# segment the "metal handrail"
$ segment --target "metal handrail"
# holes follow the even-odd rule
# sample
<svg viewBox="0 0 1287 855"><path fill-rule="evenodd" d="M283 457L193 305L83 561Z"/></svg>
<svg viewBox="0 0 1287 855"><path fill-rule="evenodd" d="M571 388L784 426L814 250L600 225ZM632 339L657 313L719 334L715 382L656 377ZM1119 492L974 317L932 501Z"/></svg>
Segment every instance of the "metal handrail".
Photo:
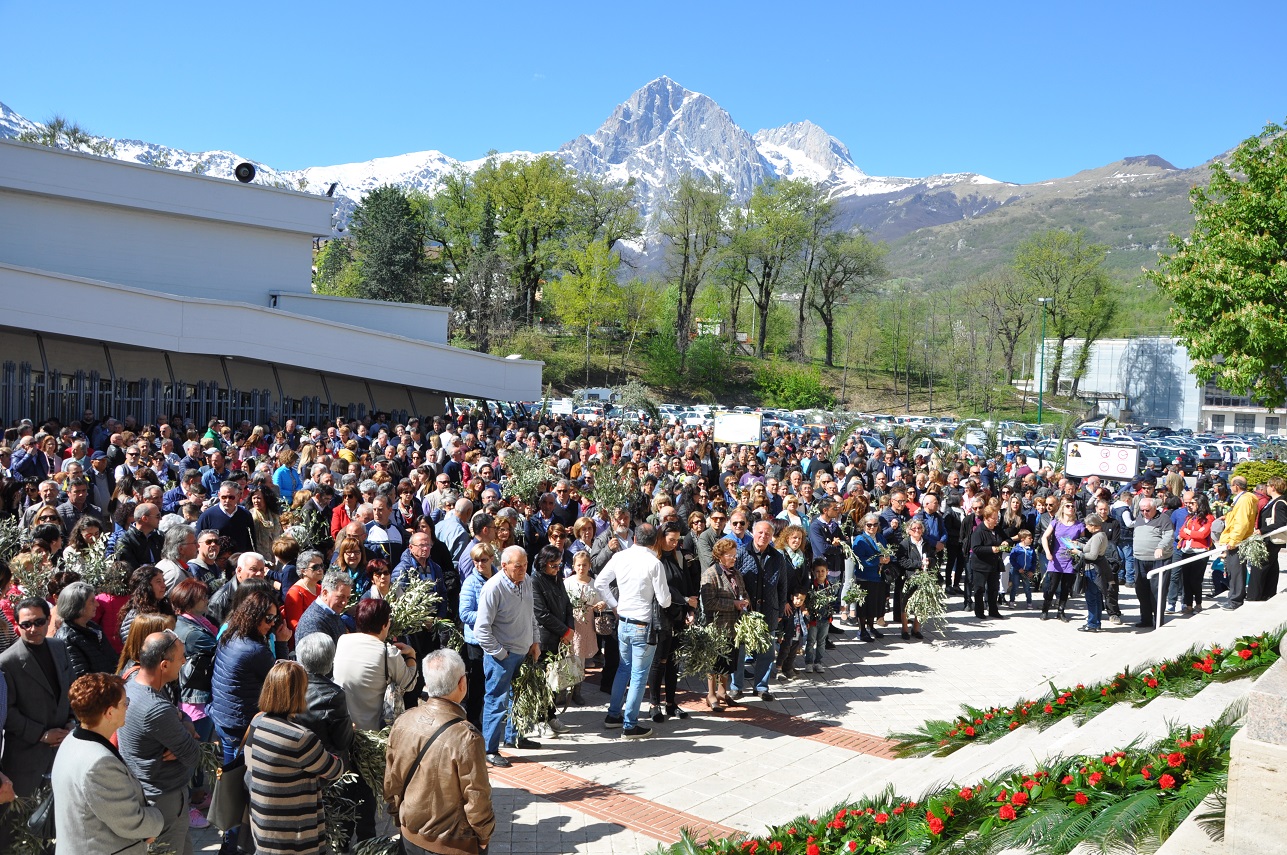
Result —
<svg viewBox="0 0 1287 855"><path fill-rule="evenodd" d="M1151 580L1182 565L1206 559L1213 555L1223 555L1227 553L1228 549L1227 545L1221 544L1212 549L1189 556L1180 561L1170 563L1154 568L1147 573L1147 578ZM1158 584L1157 589L1157 603L1155 613L1154 629L1158 629L1162 624L1164 614L1163 603L1166 592ZM1260 535L1263 539L1287 530L1287 525Z"/></svg>

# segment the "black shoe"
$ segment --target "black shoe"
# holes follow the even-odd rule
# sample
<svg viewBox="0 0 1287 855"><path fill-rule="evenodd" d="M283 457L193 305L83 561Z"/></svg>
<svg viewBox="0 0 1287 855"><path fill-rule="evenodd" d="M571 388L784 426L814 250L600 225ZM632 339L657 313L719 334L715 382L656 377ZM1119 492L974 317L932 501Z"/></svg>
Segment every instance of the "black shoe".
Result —
<svg viewBox="0 0 1287 855"><path fill-rule="evenodd" d="M913 638L919 640L923 640L924 636L918 631L913 631L911 634Z"/></svg>
<svg viewBox="0 0 1287 855"><path fill-rule="evenodd" d="M1133 625L1138 628L1153 628L1153 621L1148 621L1142 620Z"/></svg>
<svg viewBox="0 0 1287 855"><path fill-rule="evenodd" d="M661 706L653 705L650 710L650 718L656 723L662 723L666 721L666 716L662 711Z"/></svg>
<svg viewBox="0 0 1287 855"><path fill-rule="evenodd" d="M1045 621L1049 619L1049 615L1048 610L1043 609L1042 614L1040 620Z"/></svg>
<svg viewBox="0 0 1287 855"><path fill-rule="evenodd" d="M1086 632L1097 633L1101 630L1098 628L1093 628L1086 625L1082 625L1076 629L1080 632Z"/></svg>
<svg viewBox="0 0 1287 855"><path fill-rule="evenodd" d="M987 616L981 613L975 612L975 618L980 621L984 621L989 620Z"/></svg>
<svg viewBox="0 0 1287 855"><path fill-rule="evenodd" d="M646 738L652 735L653 729L640 726L633 726L635 727L625 728L622 732L622 738L627 739L634 740Z"/></svg>
<svg viewBox="0 0 1287 855"><path fill-rule="evenodd" d="M828 628L828 635L837 635L844 636L846 631L831 623Z"/></svg>
<svg viewBox="0 0 1287 855"><path fill-rule="evenodd" d="M991 613L989 615L989 619L997 619L1004 620L1008 619L1008 616L1004 615L999 612Z"/></svg>
<svg viewBox="0 0 1287 855"><path fill-rule="evenodd" d="M769 691L765 691L759 695L761 700L767 702L772 702L776 700L776 699Z"/></svg>
<svg viewBox="0 0 1287 855"><path fill-rule="evenodd" d="M878 639L883 637L883 634L881 633L873 627L873 628L869 629L869 632L873 637Z"/></svg>
<svg viewBox="0 0 1287 855"><path fill-rule="evenodd" d="M824 649L830 650L834 650L837 646L833 640L829 636L825 640Z"/></svg>
<svg viewBox="0 0 1287 855"><path fill-rule="evenodd" d="M911 636L909 632L905 631L901 631L901 638L904 640L910 640Z"/></svg>
<svg viewBox="0 0 1287 855"><path fill-rule="evenodd" d="M522 749L526 750L537 749L541 747L540 743L526 737L519 737L516 742L503 742L502 745L512 749Z"/></svg>
<svg viewBox="0 0 1287 855"><path fill-rule="evenodd" d="M676 705L666 706L666 712L669 717L684 720L689 718L690 714L685 710Z"/></svg>
<svg viewBox="0 0 1287 855"><path fill-rule="evenodd" d="M498 753L490 753L486 755L486 761L489 765L500 768L508 768L512 766L512 763L506 758Z"/></svg>
<svg viewBox="0 0 1287 855"><path fill-rule="evenodd" d="M860 638L863 642L874 642L875 638L868 633L866 629L863 629L861 633Z"/></svg>
<svg viewBox="0 0 1287 855"><path fill-rule="evenodd" d="M623 716L606 715L604 721L604 729L620 728L623 724Z"/></svg>

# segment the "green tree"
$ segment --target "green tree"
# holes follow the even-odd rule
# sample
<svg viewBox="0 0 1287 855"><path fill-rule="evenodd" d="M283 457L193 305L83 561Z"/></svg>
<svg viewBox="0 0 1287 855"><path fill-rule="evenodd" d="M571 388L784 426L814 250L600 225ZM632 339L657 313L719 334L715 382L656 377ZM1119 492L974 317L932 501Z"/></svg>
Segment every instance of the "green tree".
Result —
<svg viewBox="0 0 1287 855"><path fill-rule="evenodd" d="M819 186L815 185L813 195L805 214L806 222L806 237L797 263L799 268L794 280L800 291L797 303L797 315L792 350L796 356L802 358L806 356L804 344L806 317L813 302L810 298L810 290L815 281L815 268L821 257L828 237L833 234L837 213L834 205Z"/></svg>
<svg viewBox="0 0 1287 855"><path fill-rule="evenodd" d="M820 239L807 279L811 286L807 293L808 305L817 313L825 328L825 365L834 368L834 350L835 318L837 307L870 289L876 280L888 274L883 259L888 250L885 244L874 244L862 233L849 234L834 232ZM807 296L802 293L802 303Z"/></svg>
<svg viewBox="0 0 1287 855"><path fill-rule="evenodd" d="M359 296L355 293L340 293L356 281L354 259L348 240L343 239L331 239L323 246L315 258L313 282L315 289L320 293L338 296Z"/></svg>
<svg viewBox="0 0 1287 855"><path fill-rule="evenodd" d="M1034 287L1036 296L1050 298L1045 307L1049 321L1051 335L1057 340L1047 388L1055 390L1063 365L1065 343L1087 327L1085 313L1098 295L1108 285L1103 265L1108 249L1105 245L1088 243L1083 231L1069 232L1053 229L1035 235L1022 243L1016 251L1013 266L1016 272Z"/></svg>
<svg viewBox="0 0 1287 855"><path fill-rule="evenodd" d="M621 300L621 287L617 281L617 270L621 259L603 242L595 240L588 243L583 250L571 252L569 259L571 270L548 284L546 291L565 326L584 334L585 346L585 378L588 386L590 379L591 349L593 331L616 317Z"/></svg>
<svg viewBox="0 0 1287 855"><path fill-rule="evenodd" d="M963 294L965 307L976 319L984 324L985 330L999 339L1007 384L1013 383L1016 374L1015 357L1022 339L1038 316L1039 305L1036 298L1041 295L1031 280L1018 275L1011 269L1000 269L979 278L968 286Z"/></svg>
<svg viewBox="0 0 1287 855"><path fill-rule="evenodd" d="M370 192L356 208L351 221L351 231L359 256L363 296L370 299L398 302L420 302L423 298L421 275L424 269L423 228L406 192L394 185L384 185Z"/></svg>
<svg viewBox="0 0 1287 855"><path fill-rule="evenodd" d="M744 285L757 311L759 320L755 352L758 357L764 357L770 309L779 291L789 265L798 258L809 234L810 216L816 204L817 191L813 184L803 179L769 180L756 187L744 210L740 228L734 233L729 255L729 264L734 281Z"/></svg>
<svg viewBox="0 0 1287 855"><path fill-rule="evenodd" d="M495 207L497 230L517 291L521 312L530 323L534 319L537 295L564 249L563 240L572 221L575 196L575 175L565 163L554 156L547 154L531 160L511 160L484 167L475 178L490 196Z"/></svg>
<svg viewBox="0 0 1287 855"><path fill-rule="evenodd" d="M686 172L671 190L670 198L659 213L658 224L662 235L668 282L676 286L678 291L675 346L679 356L679 373L684 373L693 323L693 303L698 291L706 280L722 243L726 240L725 213L728 207L728 193L721 177L710 178Z"/></svg>
<svg viewBox="0 0 1287 855"><path fill-rule="evenodd" d="M1189 240L1170 236L1171 254L1160 257L1160 268L1149 277L1175 301L1171 315L1177 334L1193 361L1193 372L1204 382L1212 382L1236 394L1247 395L1266 407L1281 407L1287 397L1287 136L1281 126L1270 122L1258 136L1247 139L1236 148L1227 163L1215 162L1208 187L1195 187L1190 194L1196 224Z"/></svg>

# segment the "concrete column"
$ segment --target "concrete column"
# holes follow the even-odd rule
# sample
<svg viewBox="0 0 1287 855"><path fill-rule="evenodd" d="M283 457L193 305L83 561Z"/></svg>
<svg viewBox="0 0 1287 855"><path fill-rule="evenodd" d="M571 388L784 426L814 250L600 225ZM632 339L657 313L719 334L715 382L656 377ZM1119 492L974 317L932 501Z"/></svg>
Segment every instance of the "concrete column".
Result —
<svg viewBox="0 0 1287 855"><path fill-rule="evenodd" d="M1248 706L1243 728L1232 738L1225 830L1225 851L1231 855L1235 853L1283 851L1283 824L1280 795L1287 791L1287 660L1279 660L1257 680L1248 694Z"/></svg>

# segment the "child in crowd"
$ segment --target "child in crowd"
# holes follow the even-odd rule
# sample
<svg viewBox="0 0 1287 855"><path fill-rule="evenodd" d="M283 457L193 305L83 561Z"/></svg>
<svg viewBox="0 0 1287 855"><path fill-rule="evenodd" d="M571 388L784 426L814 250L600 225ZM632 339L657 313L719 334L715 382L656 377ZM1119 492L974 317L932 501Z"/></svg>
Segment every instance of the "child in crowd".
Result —
<svg viewBox="0 0 1287 855"><path fill-rule="evenodd" d="M822 660L834 605L834 598L827 598L827 602L823 603L824 597L821 592L825 591L830 583L826 558L815 558L811 566L813 595L809 598L813 607L808 618L805 645L805 672L822 673Z"/></svg>
<svg viewBox="0 0 1287 855"><path fill-rule="evenodd" d="M607 606L595 587L590 574L591 566L590 554L587 550L574 554L572 568L573 574L564 580L565 588L573 605L574 631L572 642L573 653L580 658L583 666L597 653L598 647L595 625L595 616ZM580 682L572 689L572 701L581 705Z"/></svg>
<svg viewBox="0 0 1287 855"><path fill-rule="evenodd" d="M779 649L785 652L780 669L781 680L789 680L795 677L794 663L801 643L809 632L811 619L807 606L807 594L798 592L791 598L792 614L782 622L789 634L783 641ZM825 626L822 633L825 640Z"/></svg>
<svg viewBox="0 0 1287 855"><path fill-rule="evenodd" d="M1018 542L1009 554L1010 567L1009 576L1009 603L1012 608L1015 604L1018 587L1022 585L1026 598L1026 608L1032 608L1032 586L1035 568L1035 551L1032 546L1034 538L1031 531L1024 529L1018 533Z"/></svg>

